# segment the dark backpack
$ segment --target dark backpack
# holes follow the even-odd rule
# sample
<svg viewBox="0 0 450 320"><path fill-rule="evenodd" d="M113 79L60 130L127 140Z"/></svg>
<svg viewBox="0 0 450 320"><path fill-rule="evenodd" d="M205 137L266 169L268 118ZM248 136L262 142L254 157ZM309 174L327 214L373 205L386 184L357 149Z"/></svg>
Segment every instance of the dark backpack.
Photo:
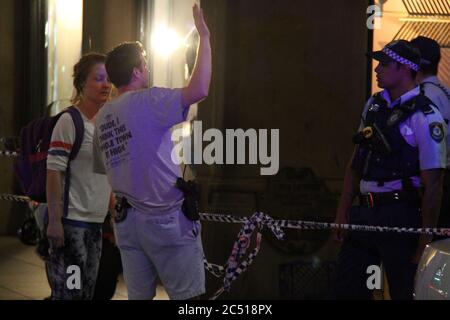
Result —
<svg viewBox="0 0 450 320"><path fill-rule="evenodd" d="M21 130L20 139L20 154L15 166L15 171L19 178L23 193L31 199L42 204L46 202L46 178L47 172L46 163L53 130L61 115L67 112L70 114L74 123L76 132L75 140L69 157L69 161L65 175L64 206L64 214L67 215L68 203L68 195L70 187L70 162L75 159L80 149L84 135L84 123L80 113L76 108L72 106L55 116L49 116L40 118L32 121Z"/></svg>

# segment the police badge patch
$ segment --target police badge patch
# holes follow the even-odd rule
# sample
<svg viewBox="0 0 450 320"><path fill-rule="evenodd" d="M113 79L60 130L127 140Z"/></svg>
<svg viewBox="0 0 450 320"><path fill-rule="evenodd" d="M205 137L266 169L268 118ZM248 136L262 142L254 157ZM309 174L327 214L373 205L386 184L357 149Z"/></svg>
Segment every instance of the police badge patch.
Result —
<svg viewBox="0 0 450 320"><path fill-rule="evenodd" d="M432 139L439 143L443 141L444 137L444 133L443 124L442 124L438 122L435 122L430 124L430 132Z"/></svg>

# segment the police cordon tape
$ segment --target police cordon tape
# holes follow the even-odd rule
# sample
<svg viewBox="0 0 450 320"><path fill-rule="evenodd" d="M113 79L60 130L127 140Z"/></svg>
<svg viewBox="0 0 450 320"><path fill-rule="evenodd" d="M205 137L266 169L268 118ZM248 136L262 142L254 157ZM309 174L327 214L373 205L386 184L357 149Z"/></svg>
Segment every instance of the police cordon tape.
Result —
<svg viewBox="0 0 450 320"><path fill-rule="evenodd" d="M264 213L256 213L249 218L236 218L237 223L245 223L238 235L237 239L234 244L232 252L225 266L215 265L210 263L204 258L205 269L212 273L216 277L220 277L224 276L224 284L213 296L210 300L216 300L219 296L225 292L229 292L231 285L239 276L245 272L247 268L251 265L260 251L262 236L261 232L264 226L267 226L274 234L278 240L283 240L285 235L281 228L275 225L273 219ZM201 213L200 216L202 220L209 221L234 223L234 222L231 216L224 216ZM257 227L256 246L246 259L241 262L239 262L250 246L252 234Z"/></svg>
<svg viewBox="0 0 450 320"><path fill-rule="evenodd" d="M376 232L391 232L398 233L421 234L444 236L450 237L450 228L416 228L394 227L371 226L365 225L341 224L332 223L291 220L273 220L270 223L282 228L306 230L348 230L353 231ZM208 221L230 223L246 223L249 218L241 217L236 217L229 215L225 215L205 213L200 214L202 220Z"/></svg>
<svg viewBox="0 0 450 320"><path fill-rule="evenodd" d="M318 222L287 220L275 220L262 212L258 212L250 217L236 217L231 215L227 215L206 213L200 213L201 220L211 222L243 224L243 225L233 246L231 254L225 266L209 263L204 256L204 261L205 269L218 278L224 277L223 286L212 296L211 300L216 300L219 296L225 292L229 292L232 283L242 274L243 274L252 263L260 251L262 238L262 231L264 227L268 227L278 240L284 240L285 235L282 228L298 229L303 230L343 230L373 232L389 232L411 234L423 234L445 236L450 237L450 228L415 228L393 227L385 227L361 225L342 224ZM27 197L7 194L0 194L0 200L20 202L29 202L32 200ZM250 246L252 235L257 228L256 242L256 246L246 259L241 261Z"/></svg>
<svg viewBox="0 0 450 320"><path fill-rule="evenodd" d="M0 150L0 156L6 157L10 157L14 158L19 156L19 153L15 151L10 151Z"/></svg>
<svg viewBox="0 0 450 320"><path fill-rule="evenodd" d="M7 194L0 194L0 200L8 201L13 202L20 202L27 203L31 202L31 200L30 198L26 196L22 196Z"/></svg>
<svg viewBox="0 0 450 320"><path fill-rule="evenodd" d="M247 217L238 217L229 215L206 213L200 213L201 220L205 221L225 223L245 224L252 222L252 218L256 215L261 214L266 217L259 222L263 223L273 230L273 227L280 228L307 230L346 230L353 231L376 232L391 232L398 233L421 234L443 236L450 237L450 228L417 228L395 227L387 227L375 226L331 223L294 220L274 220L269 216L262 213L255 213L255 215L249 218ZM0 194L0 200L16 202L29 202L32 200L26 196L22 196L7 194Z"/></svg>
<svg viewBox="0 0 450 320"><path fill-rule="evenodd" d="M274 233L278 240L284 240L284 233L280 228L288 228L306 230L326 230L335 229L371 232L387 232L404 233L425 234L446 236L450 236L450 229L434 228L411 228L385 227L358 225L327 223L302 221L284 220L274 220L269 216L263 213L256 213L249 218L243 217L236 217L229 215L225 215L205 213L200 213L201 220L213 222L232 223L244 224L233 247L232 253L225 267L209 263L204 257L205 268L211 273L219 278L224 275L224 285L213 295L212 300L216 299L225 292L229 292L231 285L252 263L259 252L262 238L261 231L265 225ZM256 246L247 259L238 264L239 259L243 256L250 245L251 237L256 227L258 227L256 242Z"/></svg>

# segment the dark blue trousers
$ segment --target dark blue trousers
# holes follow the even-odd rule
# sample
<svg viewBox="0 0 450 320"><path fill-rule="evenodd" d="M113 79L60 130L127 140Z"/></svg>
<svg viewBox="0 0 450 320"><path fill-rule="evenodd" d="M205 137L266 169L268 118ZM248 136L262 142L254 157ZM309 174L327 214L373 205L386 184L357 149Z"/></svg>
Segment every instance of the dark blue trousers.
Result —
<svg viewBox="0 0 450 320"><path fill-rule="evenodd" d="M367 274L367 268L372 265L379 265L382 261L388 280L391 298L395 300L411 300L413 296L414 279L417 266L411 262L416 250L419 236L412 234L384 233L374 232L350 232L348 238L344 241L339 254L333 283L330 295L330 299L350 299L367 300L372 299L373 293L367 286L367 280L372 274ZM421 228L422 220L420 209L415 205L404 202L380 206L373 208L358 206L351 209L349 222L353 224L395 227L406 227Z"/></svg>
<svg viewBox="0 0 450 320"><path fill-rule="evenodd" d="M441 206L439 219L437 224L438 228L450 228L450 170L446 170L445 174L443 190ZM434 241L446 239L449 237L443 236L434 236L433 239Z"/></svg>

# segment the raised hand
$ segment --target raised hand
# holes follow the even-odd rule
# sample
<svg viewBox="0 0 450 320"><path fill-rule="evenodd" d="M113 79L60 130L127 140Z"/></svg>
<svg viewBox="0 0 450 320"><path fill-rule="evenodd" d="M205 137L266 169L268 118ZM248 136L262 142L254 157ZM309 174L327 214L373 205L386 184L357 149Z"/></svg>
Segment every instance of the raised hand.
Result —
<svg viewBox="0 0 450 320"><path fill-rule="evenodd" d="M203 11L196 3L193 8L193 15L195 23L196 28L201 38L204 37L208 37L210 36L210 32L206 23L204 19Z"/></svg>

